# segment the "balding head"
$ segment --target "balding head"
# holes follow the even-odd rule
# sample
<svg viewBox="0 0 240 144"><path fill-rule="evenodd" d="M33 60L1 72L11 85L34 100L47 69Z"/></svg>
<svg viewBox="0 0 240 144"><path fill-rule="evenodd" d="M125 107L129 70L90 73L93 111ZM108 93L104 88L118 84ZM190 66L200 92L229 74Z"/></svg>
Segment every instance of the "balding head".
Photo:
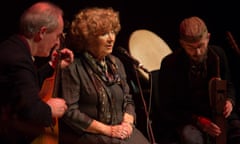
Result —
<svg viewBox="0 0 240 144"><path fill-rule="evenodd" d="M180 40L181 40L192 43L200 40L204 35L208 33L207 27L203 20L198 17L194 16L192 17L186 18L181 22L179 31L180 33Z"/></svg>

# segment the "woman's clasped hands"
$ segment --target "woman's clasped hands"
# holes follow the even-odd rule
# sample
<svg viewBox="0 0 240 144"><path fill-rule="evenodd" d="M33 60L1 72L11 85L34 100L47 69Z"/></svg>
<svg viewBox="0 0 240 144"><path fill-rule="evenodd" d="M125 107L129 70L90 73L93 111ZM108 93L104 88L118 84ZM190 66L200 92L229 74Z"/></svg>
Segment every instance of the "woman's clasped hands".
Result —
<svg viewBox="0 0 240 144"><path fill-rule="evenodd" d="M117 125L111 126L111 136L116 138L125 139L129 138L131 135L133 131L133 124L127 122L123 122L119 125Z"/></svg>

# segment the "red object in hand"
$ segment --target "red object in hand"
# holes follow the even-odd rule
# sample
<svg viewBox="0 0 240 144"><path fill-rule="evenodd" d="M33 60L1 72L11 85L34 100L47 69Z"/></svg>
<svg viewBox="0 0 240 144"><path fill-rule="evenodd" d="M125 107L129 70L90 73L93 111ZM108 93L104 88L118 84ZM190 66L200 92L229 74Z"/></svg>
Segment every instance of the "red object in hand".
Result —
<svg viewBox="0 0 240 144"><path fill-rule="evenodd" d="M208 119L204 117L199 116L198 119L198 123L201 125L210 125L211 123L212 122Z"/></svg>

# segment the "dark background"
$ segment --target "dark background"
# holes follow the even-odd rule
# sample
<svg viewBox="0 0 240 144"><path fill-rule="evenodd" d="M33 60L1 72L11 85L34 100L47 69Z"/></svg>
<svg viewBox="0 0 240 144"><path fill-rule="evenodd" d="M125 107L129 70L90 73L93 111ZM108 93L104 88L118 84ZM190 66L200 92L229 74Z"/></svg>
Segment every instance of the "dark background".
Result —
<svg viewBox="0 0 240 144"><path fill-rule="evenodd" d="M129 36L134 30L141 29L147 29L154 32L164 40L166 41L170 48L174 49L178 43L178 25L182 19L189 16L196 15L204 19L212 35L211 39L212 43L218 44L222 45L226 38L226 31L231 31L237 41L239 41L239 24L240 26L239 17L240 9L236 0L225 0L217 1L203 0L199 1L193 0L159 0L161 1L153 0L140 0L136 1L130 0L50 0L58 5L65 11L65 20L70 22L74 15L79 9L91 6L112 7L120 12L122 28L118 36L117 44L124 46L128 46L128 40ZM23 10L38 0L8 0L1 3L0 8L0 18L1 20L0 37L2 41L5 37L16 31L18 27L18 19Z"/></svg>
<svg viewBox="0 0 240 144"><path fill-rule="evenodd" d="M79 10L83 8L92 6L107 7L111 7L120 12L120 16L122 28L117 38L115 46L121 46L128 49L128 43L131 33L139 29L146 29L155 33L165 41L172 50L176 49L178 46L178 27L180 22L183 18L195 15L201 17L206 23L211 34L211 38L210 43L219 45L223 47L227 54L237 90L240 88L239 68L240 64L239 56L229 43L226 34L227 30L231 32L237 44L240 43L240 35L239 30L240 22L239 20L240 8L236 0L220 0L216 1L206 0L159 0L161 1L155 0L51 0L51 2L55 3L63 9L65 14L65 21L70 22L74 15ZM1 3L0 8L0 40L3 40L13 33L17 32L18 26L18 20L24 9L25 9L38 0L8 0ZM144 108L141 97L139 96L139 91L135 91L137 103L137 113L140 121L138 121L138 127L144 132L146 132ZM126 66L127 72L130 76L131 79L137 83L134 77L135 71L131 71L131 67ZM148 83L140 81L143 86L143 91L148 89ZM148 100L148 98L144 92L145 99Z"/></svg>

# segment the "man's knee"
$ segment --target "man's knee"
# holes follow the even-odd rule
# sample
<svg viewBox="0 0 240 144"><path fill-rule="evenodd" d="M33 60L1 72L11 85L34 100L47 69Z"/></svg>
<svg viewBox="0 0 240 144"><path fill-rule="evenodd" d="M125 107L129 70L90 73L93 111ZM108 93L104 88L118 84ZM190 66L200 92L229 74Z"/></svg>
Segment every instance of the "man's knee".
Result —
<svg viewBox="0 0 240 144"><path fill-rule="evenodd" d="M181 132L181 143L188 144L204 144L204 141L203 136L199 129L198 130L195 126L191 125L188 125L184 126Z"/></svg>

